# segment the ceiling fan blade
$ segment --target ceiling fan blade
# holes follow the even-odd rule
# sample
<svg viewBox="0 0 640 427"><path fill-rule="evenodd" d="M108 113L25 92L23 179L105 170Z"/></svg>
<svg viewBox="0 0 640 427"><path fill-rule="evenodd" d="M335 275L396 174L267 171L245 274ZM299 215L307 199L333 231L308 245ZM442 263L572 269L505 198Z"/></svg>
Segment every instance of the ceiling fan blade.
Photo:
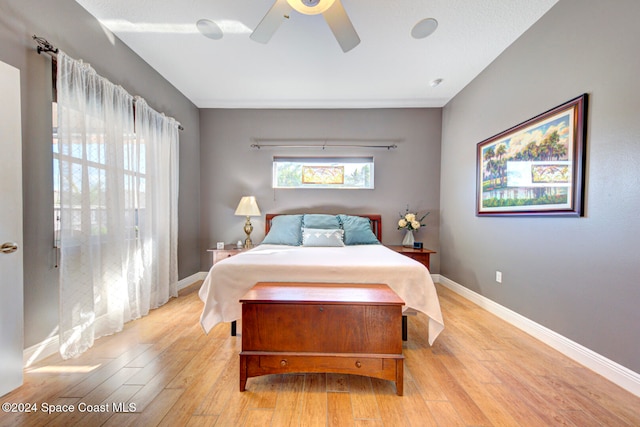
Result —
<svg viewBox="0 0 640 427"><path fill-rule="evenodd" d="M276 0L273 5L254 30L250 36L251 39L258 42L267 44L280 25L293 9L288 3L287 0Z"/></svg>
<svg viewBox="0 0 640 427"><path fill-rule="evenodd" d="M340 0L336 0L334 4L329 9L323 13L325 19L341 47L343 52L347 52L355 47L360 43L360 39L355 30Z"/></svg>

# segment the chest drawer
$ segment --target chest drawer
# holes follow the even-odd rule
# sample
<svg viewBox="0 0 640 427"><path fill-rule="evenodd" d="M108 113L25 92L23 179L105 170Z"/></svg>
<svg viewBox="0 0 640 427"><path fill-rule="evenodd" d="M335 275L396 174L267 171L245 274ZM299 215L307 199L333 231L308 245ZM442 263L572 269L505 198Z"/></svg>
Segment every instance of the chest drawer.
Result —
<svg viewBox="0 0 640 427"><path fill-rule="evenodd" d="M383 359L377 358L355 357L337 357L309 356L290 356L286 355L282 356L278 355L266 356L261 355L258 362L261 368L267 370L283 368L287 368L293 370L308 370L311 366L315 372L330 372L336 370L345 373L356 373L370 371L383 371Z"/></svg>

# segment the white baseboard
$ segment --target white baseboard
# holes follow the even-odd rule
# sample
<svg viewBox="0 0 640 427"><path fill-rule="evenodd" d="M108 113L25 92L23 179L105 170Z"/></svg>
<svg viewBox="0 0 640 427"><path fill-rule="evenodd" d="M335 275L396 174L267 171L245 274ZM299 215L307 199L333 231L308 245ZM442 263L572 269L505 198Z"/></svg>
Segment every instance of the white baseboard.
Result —
<svg viewBox="0 0 640 427"><path fill-rule="evenodd" d="M41 360L59 351L59 338L57 334L46 338L46 339L41 342L28 348L23 351L23 367L28 368L36 362ZM207 272L198 272L179 281L177 285L178 292L179 291L187 287L200 280L204 280L206 278Z"/></svg>
<svg viewBox="0 0 640 427"><path fill-rule="evenodd" d="M441 275L432 275L434 282L440 283L447 288L543 342L570 358L601 375L607 379L635 395L640 397L640 374L633 371L541 325L447 278Z"/></svg>
<svg viewBox="0 0 640 427"><path fill-rule="evenodd" d="M206 278L207 272L199 272L183 279L178 282L178 291L179 291L187 287L200 280L204 280Z"/></svg>
<svg viewBox="0 0 640 427"><path fill-rule="evenodd" d="M41 342L28 348L23 351L23 367L27 368L39 361L49 356L58 352L59 348L59 336L57 335L50 336Z"/></svg>

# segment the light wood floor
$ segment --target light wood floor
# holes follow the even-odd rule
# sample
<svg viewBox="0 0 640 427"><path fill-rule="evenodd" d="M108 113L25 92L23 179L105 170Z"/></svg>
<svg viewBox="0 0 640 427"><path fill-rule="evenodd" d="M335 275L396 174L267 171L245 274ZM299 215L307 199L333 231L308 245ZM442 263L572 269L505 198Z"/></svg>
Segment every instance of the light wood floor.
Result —
<svg viewBox="0 0 640 427"><path fill-rule="evenodd" d="M640 426L640 400L438 284L446 328L431 348L421 333L426 327L424 315L409 316L409 340L404 344L405 366L404 397L397 397L393 382L348 375L298 374L249 378L246 393L238 392L238 369L240 337L229 337L229 324L219 325L206 337L198 324L202 304L197 296L198 283L180 292L181 296L142 319L127 324L123 332L97 340L95 346L79 358L63 361L57 356L52 356L25 371L25 385L0 400L6 402L37 404L38 411L19 415L0 412L0 426L127 426L307 426L552 426ZM44 405L72 405L76 412L49 414L42 412ZM88 405L102 405L98 410L108 408L110 412L79 412ZM122 408L135 409L135 413L115 413L113 403L122 404Z"/></svg>

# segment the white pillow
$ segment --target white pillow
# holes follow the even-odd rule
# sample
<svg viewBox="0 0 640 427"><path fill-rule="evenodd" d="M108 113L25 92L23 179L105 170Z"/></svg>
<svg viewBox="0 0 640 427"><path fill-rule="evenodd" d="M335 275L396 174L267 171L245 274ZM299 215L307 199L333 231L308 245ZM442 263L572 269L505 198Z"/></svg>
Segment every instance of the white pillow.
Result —
<svg viewBox="0 0 640 427"><path fill-rule="evenodd" d="M322 247L339 247L344 246L343 235L344 231L341 229L319 229L303 228L302 244L303 246Z"/></svg>

